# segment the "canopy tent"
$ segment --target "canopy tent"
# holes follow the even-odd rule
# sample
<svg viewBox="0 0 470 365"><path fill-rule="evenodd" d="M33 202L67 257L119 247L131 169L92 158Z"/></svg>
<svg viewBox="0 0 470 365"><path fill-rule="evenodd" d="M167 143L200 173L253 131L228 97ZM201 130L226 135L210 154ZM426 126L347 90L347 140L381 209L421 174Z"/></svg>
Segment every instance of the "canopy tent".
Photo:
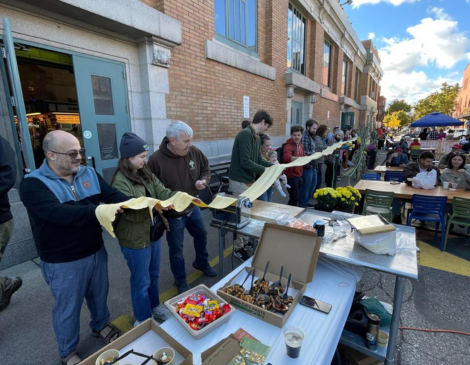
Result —
<svg viewBox="0 0 470 365"><path fill-rule="evenodd" d="M424 117L419 119L411 124L411 127L428 127L439 126L443 127L448 126L460 126L464 124L464 122L459 120L437 112L433 112Z"/></svg>

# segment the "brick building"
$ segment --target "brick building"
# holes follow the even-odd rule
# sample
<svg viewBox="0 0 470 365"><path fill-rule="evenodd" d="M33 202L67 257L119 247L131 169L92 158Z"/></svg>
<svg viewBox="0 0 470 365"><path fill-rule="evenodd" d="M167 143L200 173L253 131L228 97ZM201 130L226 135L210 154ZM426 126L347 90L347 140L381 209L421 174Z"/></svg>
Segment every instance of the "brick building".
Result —
<svg viewBox="0 0 470 365"><path fill-rule="evenodd" d="M457 104L454 112L453 117L460 119L465 119L470 120L470 62L464 71L462 79L461 88L458 94L456 102Z"/></svg>
<svg viewBox="0 0 470 365"><path fill-rule="evenodd" d="M356 127L366 121L375 119L379 94L379 84L383 73L377 51L370 40L361 42L337 1L240 0L234 2L227 0L203 1L165 0L156 1L142 0L147 4L180 21L182 30L182 45L173 49L169 70L170 91L166 96L167 119L182 119L194 128L196 144L212 159L225 159L230 155L232 143L243 119L251 119L258 109L265 109L272 114L275 122L270 134L274 137L273 145L280 145L289 133L291 124L303 124L311 117L332 127L349 125ZM244 99L249 96L249 108L244 107Z"/></svg>
<svg viewBox="0 0 470 365"><path fill-rule="evenodd" d="M384 96L380 95L380 86L379 89L379 96L378 101L377 112L376 121L377 127L381 127L384 119L386 106L386 99Z"/></svg>

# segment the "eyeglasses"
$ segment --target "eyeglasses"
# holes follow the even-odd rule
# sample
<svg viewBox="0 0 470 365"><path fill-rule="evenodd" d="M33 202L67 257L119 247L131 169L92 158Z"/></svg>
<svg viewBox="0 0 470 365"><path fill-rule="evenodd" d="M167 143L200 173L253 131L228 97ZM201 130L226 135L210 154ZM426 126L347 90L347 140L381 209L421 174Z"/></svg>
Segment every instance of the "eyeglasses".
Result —
<svg viewBox="0 0 470 365"><path fill-rule="evenodd" d="M58 154L64 155L68 155L69 156L73 159L74 159L80 154L82 156L84 156L85 152L85 149L81 149L77 151L63 153L54 151L49 151Z"/></svg>

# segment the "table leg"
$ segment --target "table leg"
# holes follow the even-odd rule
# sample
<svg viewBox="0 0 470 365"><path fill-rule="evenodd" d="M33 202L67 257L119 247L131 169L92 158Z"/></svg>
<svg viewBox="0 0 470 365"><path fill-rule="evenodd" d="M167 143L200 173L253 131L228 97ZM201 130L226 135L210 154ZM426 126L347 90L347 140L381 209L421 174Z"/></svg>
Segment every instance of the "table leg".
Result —
<svg viewBox="0 0 470 365"><path fill-rule="evenodd" d="M396 278L394 293L393 311L391 323L390 328L389 339L386 358L385 365L392 365L395 354L399 322L404 293L405 283L405 278L398 276Z"/></svg>
<svg viewBox="0 0 470 365"><path fill-rule="evenodd" d="M219 237L219 280L221 280L224 276L224 266L223 259L224 259L223 255L225 244L225 238L226 232L222 227L218 229Z"/></svg>

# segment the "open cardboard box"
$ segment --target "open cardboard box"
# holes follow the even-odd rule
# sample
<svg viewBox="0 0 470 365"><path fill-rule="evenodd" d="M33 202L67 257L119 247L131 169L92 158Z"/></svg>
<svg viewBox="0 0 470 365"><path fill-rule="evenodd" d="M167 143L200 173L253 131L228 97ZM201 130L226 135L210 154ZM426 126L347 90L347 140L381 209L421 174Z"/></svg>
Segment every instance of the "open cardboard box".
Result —
<svg viewBox="0 0 470 365"><path fill-rule="evenodd" d="M115 349L120 351L122 356L128 350L133 349L138 352L151 356L159 349L168 345L175 350L176 353L174 365L193 365L193 357L192 353L160 327L154 320L148 319L135 328L120 337L110 344L102 348L81 362L80 365L95 365L96 360L105 350ZM119 361L120 364L134 364L130 356ZM146 344L137 342L145 336L149 338ZM140 356L135 363L140 364L146 360ZM146 364L153 364L152 360ZM164 345L165 341L167 345ZM177 363L178 358L180 359Z"/></svg>
<svg viewBox="0 0 470 365"><path fill-rule="evenodd" d="M232 334L223 339L213 346L202 352L201 357L202 361L202 365L226 365L240 352L241 348L240 343L236 337Z"/></svg>
<svg viewBox="0 0 470 365"><path fill-rule="evenodd" d="M239 272L221 288L217 290L218 295L237 308L262 320L281 328L289 317L305 291L307 283L312 282L322 239L313 232L274 224L266 223L263 229L252 263L252 268L245 267ZM298 291L287 313L282 314L269 311L244 301L223 291L223 288L231 286L234 280L243 270L247 273L253 268L256 269L256 277L262 277L267 261L270 262L266 278L270 282L279 280L280 267L284 265L282 284L286 285L288 275L292 274L291 286ZM248 280L244 287L249 287Z"/></svg>

